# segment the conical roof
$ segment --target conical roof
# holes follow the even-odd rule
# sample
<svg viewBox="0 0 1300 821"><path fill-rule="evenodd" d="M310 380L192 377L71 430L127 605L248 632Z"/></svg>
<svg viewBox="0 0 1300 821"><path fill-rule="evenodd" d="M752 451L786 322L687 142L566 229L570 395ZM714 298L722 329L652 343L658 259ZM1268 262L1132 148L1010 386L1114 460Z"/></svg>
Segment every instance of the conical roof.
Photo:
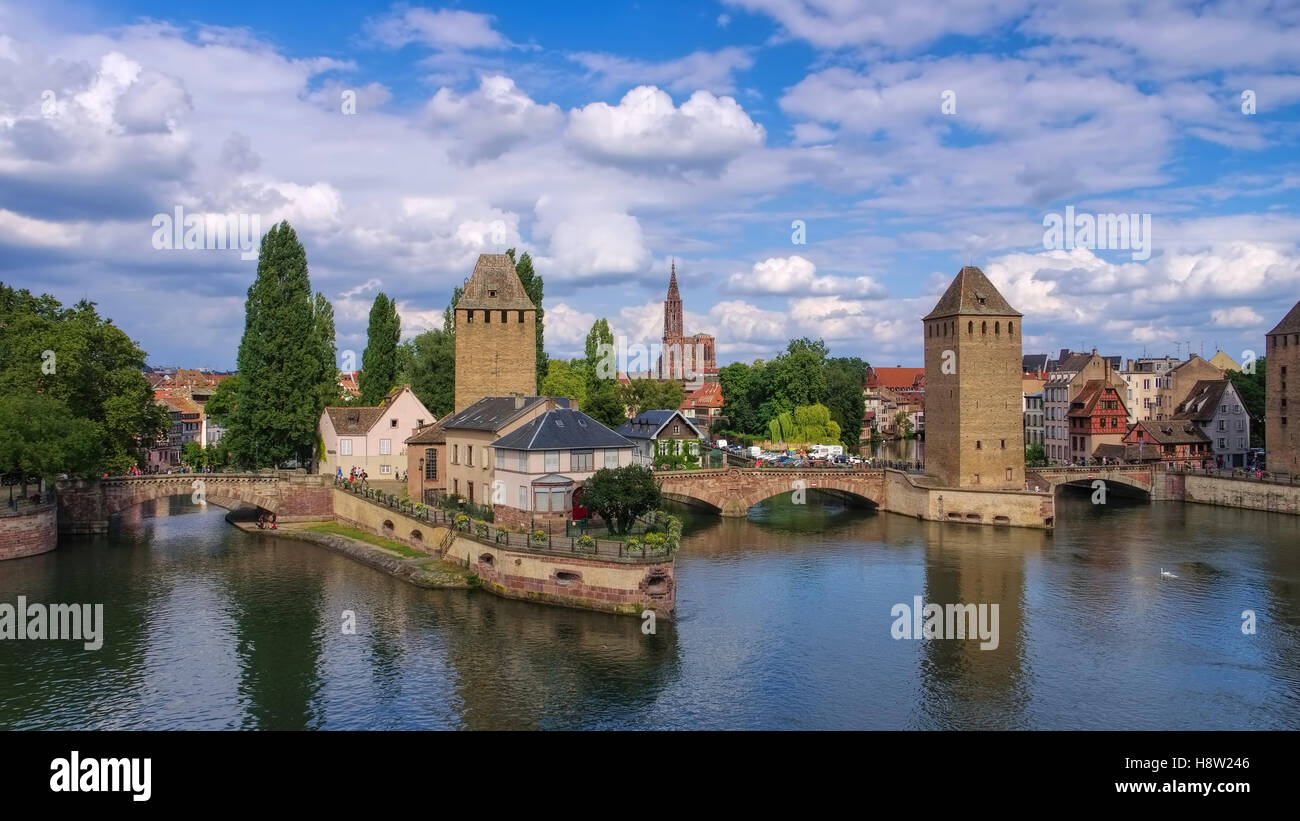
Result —
<svg viewBox="0 0 1300 821"><path fill-rule="evenodd" d="M481 254L478 259L472 275L455 307L459 309L487 309L528 310L536 307L526 293L517 275L513 261L507 254Z"/></svg>
<svg viewBox="0 0 1300 821"><path fill-rule="evenodd" d="M983 272L978 267L966 266L961 269L932 311L922 319L927 319L960 315L1021 316L1021 313L1012 308Z"/></svg>

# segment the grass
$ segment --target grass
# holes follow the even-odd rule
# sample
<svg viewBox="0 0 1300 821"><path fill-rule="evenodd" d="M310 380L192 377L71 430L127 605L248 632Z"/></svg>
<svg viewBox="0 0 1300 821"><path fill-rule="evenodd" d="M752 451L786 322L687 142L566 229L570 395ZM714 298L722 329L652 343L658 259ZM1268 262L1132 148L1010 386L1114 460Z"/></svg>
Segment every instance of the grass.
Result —
<svg viewBox="0 0 1300 821"><path fill-rule="evenodd" d="M397 554L405 558L426 558L427 554L413 549L405 545L359 529L333 522L321 522L301 528L311 532L331 534L358 540Z"/></svg>

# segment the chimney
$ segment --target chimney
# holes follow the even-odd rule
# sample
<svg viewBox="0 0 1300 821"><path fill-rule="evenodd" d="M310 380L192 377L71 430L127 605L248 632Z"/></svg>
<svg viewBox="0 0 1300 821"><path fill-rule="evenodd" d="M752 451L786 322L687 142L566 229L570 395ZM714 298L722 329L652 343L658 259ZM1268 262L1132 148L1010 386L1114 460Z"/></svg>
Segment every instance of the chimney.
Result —
<svg viewBox="0 0 1300 821"><path fill-rule="evenodd" d="M521 394L515 393L517 394L513 394L514 398L514 406L516 410L523 410L525 403L525 397Z"/></svg>

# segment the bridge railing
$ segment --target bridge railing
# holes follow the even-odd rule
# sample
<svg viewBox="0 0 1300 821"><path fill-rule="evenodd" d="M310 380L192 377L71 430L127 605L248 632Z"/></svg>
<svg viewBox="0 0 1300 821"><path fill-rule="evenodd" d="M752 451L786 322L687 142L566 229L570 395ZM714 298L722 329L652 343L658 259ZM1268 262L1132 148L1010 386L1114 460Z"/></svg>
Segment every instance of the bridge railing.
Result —
<svg viewBox="0 0 1300 821"><path fill-rule="evenodd" d="M1189 475L1195 475L1255 482L1270 484L1289 485L1300 484L1300 474L1291 474L1284 472L1272 472L1264 470L1250 470L1243 468L1201 468L1191 467L1178 463L1171 463L1167 468L1168 472Z"/></svg>
<svg viewBox="0 0 1300 821"><path fill-rule="evenodd" d="M446 527L457 534L488 546L542 554L613 559L629 562L661 562L675 554L677 546L666 540L661 544L605 539L586 536L563 536L540 530L524 533L507 529L485 521L475 520L466 514L430 507L359 483L335 478L335 487L389 508L416 520Z"/></svg>

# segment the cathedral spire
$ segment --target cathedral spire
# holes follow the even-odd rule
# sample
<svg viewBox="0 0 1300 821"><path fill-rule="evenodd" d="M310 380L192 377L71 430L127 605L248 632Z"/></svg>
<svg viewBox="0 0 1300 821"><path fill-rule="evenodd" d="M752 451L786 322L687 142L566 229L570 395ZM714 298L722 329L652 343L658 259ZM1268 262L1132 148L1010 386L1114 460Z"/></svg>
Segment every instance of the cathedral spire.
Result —
<svg viewBox="0 0 1300 821"><path fill-rule="evenodd" d="M671 266L670 280L667 295L664 304L664 340L679 340L684 335L683 308L675 272L675 259Z"/></svg>

